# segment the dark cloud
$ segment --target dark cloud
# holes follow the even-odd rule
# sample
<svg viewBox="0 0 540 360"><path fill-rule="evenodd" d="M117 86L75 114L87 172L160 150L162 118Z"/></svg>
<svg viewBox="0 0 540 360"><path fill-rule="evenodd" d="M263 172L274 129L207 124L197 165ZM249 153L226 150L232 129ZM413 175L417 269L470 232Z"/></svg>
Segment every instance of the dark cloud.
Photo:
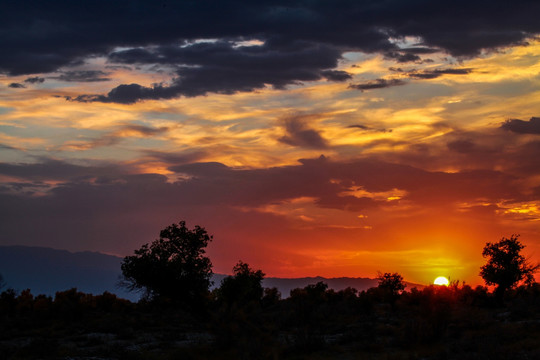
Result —
<svg viewBox="0 0 540 360"><path fill-rule="evenodd" d="M130 71L133 70L132 67L124 65L106 65L105 67L106 69L117 70L126 70Z"/></svg>
<svg viewBox="0 0 540 360"><path fill-rule="evenodd" d="M328 147L327 141L323 138L317 130L310 128L308 122L312 116L293 116L283 120L283 124L287 134L279 139L280 142L290 145L318 149L323 149Z"/></svg>
<svg viewBox="0 0 540 360"><path fill-rule="evenodd" d="M45 79L41 77L39 77L35 76L37 77L30 77L24 80L25 83L32 83L30 84L42 83L46 80Z"/></svg>
<svg viewBox="0 0 540 360"><path fill-rule="evenodd" d="M540 117L531 117L529 121L526 121L518 119L510 119L503 123L501 126L502 129L520 134L540 134Z"/></svg>
<svg viewBox="0 0 540 360"><path fill-rule="evenodd" d="M418 47L413 47L409 48L403 48L399 50L399 51L403 53L418 54L422 54L420 55L427 54L432 54L440 51L441 50L436 48Z"/></svg>
<svg viewBox="0 0 540 360"><path fill-rule="evenodd" d="M22 179L25 181L32 181L32 182L49 180L72 181L79 179L86 179L90 177L101 176L117 176L118 174L125 173L126 169L118 165L99 165L101 166L89 165L85 166L81 165L74 165L61 161L49 159L41 159L40 162L29 164L24 163L18 164L4 163L0 163L0 174Z"/></svg>
<svg viewBox="0 0 540 360"><path fill-rule="evenodd" d="M434 79L439 77L443 75L441 74L430 72L422 72L420 73L414 73L408 74L409 77L419 79Z"/></svg>
<svg viewBox="0 0 540 360"><path fill-rule="evenodd" d="M377 79L375 80L357 84L349 84L349 88L365 91L363 90L368 90L386 88L396 86L404 85L407 83L400 79Z"/></svg>
<svg viewBox="0 0 540 360"><path fill-rule="evenodd" d="M458 140L450 142L447 145L448 149L459 153L463 153L465 154L473 152L476 148L476 146L473 141L467 140Z"/></svg>
<svg viewBox="0 0 540 360"><path fill-rule="evenodd" d="M25 88L27 87L23 84L19 83L10 83L8 86L8 87L13 88Z"/></svg>
<svg viewBox="0 0 540 360"><path fill-rule="evenodd" d="M105 72L97 70L85 70L81 71L67 71L58 76L51 78L63 81L70 82L94 82L109 81L112 79L105 77L109 75L109 74Z"/></svg>
<svg viewBox="0 0 540 360"><path fill-rule="evenodd" d="M367 131L384 132L392 132L392 130L382 129L373 128L362 124L355 124L347 126L347 128L355 128Z"/></svg>
<svg viewBox="0 0 540 360"><path fill-rule="evenodd" d="M106 95L80 95L76 97L66 96L66 100L80 102L113 102L127 104L131 104L143 99L158 99L160 93L163 94L163 91L153 91L157 88L147 88L137 84L130 84L128 85L121 85L113 89ZM158 86L158 89L162 89L162 86Z"/></svg>
<svg viewBox="0 0 540 360"><path fill-rule="evenodd" d="M143 136L152 136L160 134L165 132L169 130L169 128L167 127L161 127L157 128L140 125L136 125L130 124L131 125L126 125L121 128L118 132L122 132L126 130L135 132Z"/></svg>
<svg viewBox="0 0 540 360"><path fill-rule="evenodd" d="M413 71L408 73L408 77L419 79L432 79L440 77L444 75L466 75L472 72L474 70L470 68L466 68L456 69L449 68L447 69L443 69L427 70L420 72Z"/></svg>
<svg viewBox="0 0 540 360"><path fill-rule="evenodd" d="M90 207L97 206L104 210L114 203L113 207L129 209L130 204L151 202L155 204L180 203L184 206L226 204L230 206L257 206L302 197L316 198L321 205L354 211L364 206L386 205L386 200L374 201L343 194L356 186L373 193L399 189L407 192L406 199L434 203L443 199L456 203L478 199L492 200L503 199L512 200L523 196L513 182L516 178L498 171L484 170L474 170L455 173L431 172L408 166L367 159L342 162L332 161L322 155L319 159L302 159L299 165L260 169L235 169L216 162L187 164L170 166L169 170L179 174L188 175L190 179L170 184L164 176L153 174L130 175L127 168L114 169L110 166L78 166L60 162L49 161L39 164L0 165L0 174L13 176L21 179L21 183L42 183L47 180L56 179L59 183L44 201L51 201L62 195L74 196L68 203L85 211L79 204L86 204ZM88 204L82 199L87 198Z"/></svg>
<svg viewBox="0 0 540 360"><path fill-rule="evenodd" d="M322 76L329 80L334 81L338 81L340 82L348 80L352 78L352 75L344 71L334 70L327 70L321 72Z"/></svg>
<svg viewBox="0 0 540 360"><path fill-rule="evenodd" d="M540 175L540 141L530 141L509 152L507 156L507 166L509 170L522 175L536 177Z"/></svg>
<svg viewBox="0 0 540 360"><path fill-rule="evenodd" d="M0 150L20 150L16 148L11 146L0 143Z"/></svg>
<svg viewBox="0 0 540 360"><path fill-rule="evenodd" d="M347 126L349 128L358 128L363 130L367 130L371 129L367 126L360 124L356 124Z"/></svg>
<svg viewBox="0 0 540 360"><path fill-rule="evenodd" d="M443 74L456 75L465 75L470 73L474 70L470 68L453 69L449 68L450 69L439 69L432 71L435 73L445 75Z"/></svg>
<svg viewBox="0 0 540 360"><path fill-rule="evenodd" d="M190 152L172 153L153 150L148 150L144 152L149 158L164 162L169 164L169 166L174 166L183 165L189 163L193 163L199 161L209 155L206 151L196 151Z"/></svg>
<svg viewBox="0 0 540 360"><path fill-rule="evenodd" d="M318 80L323 77L335 81L343 81L351 77L345 71L320 71L324 69L331 69L337 66L337 62L340 57L340 50L335 47L304 42L296 42L287 47L270 43L260 46L246 46L236 47L233 42L219 41L207 43L206 42L180 46L163 46L151 50L135 49L116 52L111 55L111 61L129 64L154 64L171 65L182 64L176 71L177 76L169 85L156 84L151 87L145 87L138 84L124 84L113 89L106 95L82 95L71 100L85 102L94 101L123 103L128 104L147 99L166 99L182 96L190 97L214 93L229 94L252 91L270 85L278 89L282 89L289 85L301 82Z"/></svg>
<svg viewBox="0 0 540 360"><path fill-rule="evenodd" d="M435 53L441 50L439 49L420 47L413 47L411 48L403 48L396 51L391 51L384 54L385 58L390 59L395 59L398 63L415 62L419 62L423 59L418 55L431 54Z"/></svg>
<svg viewBox="0 0 540 360"><path fill-rule="evenodd" d="M113 2L76 2L62 0L47 3L40 1L9 2L2 5L2 13L7 15L0 24L0 48L7 49L0 58L0 72L11 75L48 73L83 63L90 57L108 56L110 65L125 65L148 64L178 68L178 79L168 86L122 88L107 95L81 96L80 100L135 102L139 100L184 96L198 96L209 92L228 93L258 89L267 83L279 89L296 82L320 79L323 71L332 70L345 51L385 54L399 62L418 61L421 55L439 49L454 56L472 57L483 51L522 43L540 32L537 16L540 11L540 3L532 0L518 0L510 5L504 0L495 0L488 2L459 0L449 3L420 0L409 1L393 0L386 1L372 0L367 1L345 0L338 3L329 0L293 1L271 0L248 2L234 0L160 3L146 0L121 0ZM419 37L421 46L405 49L400 48L390 39L407 37ZM261 40L264 46L235 46L233 41ZM195 39L216 39L220 41L204 46L192 45ZM64 75L73 81L103 80L104 76L80 78ZM259 69L262 65L268 67L268 75ZM332 80L342 80L345 74L341 74ZM298 44L309 44L307 50ZM129 49L122 51L114 51L119 48Z"/></svg>
<svg viewBox="0 0 540 360"><path fill-rule="evenodd" d="M393 59L400 63L413 62L417 62L421 60L421 58L417 55L412 53L394 52L389 52L385 54L385 58L389 59Z"/></svg>
<svg viewBox="0 0 540 360"><path fill-rule="evenodd" d="M0 164L0 174L20 179L17 183L9 184L11 191L0 191L0 227L2 231L0 243L5 244L15 241L62 248L97 249L104 251L131 251L154 238L156 230L181 218L208 226L222 220L226 229L247 227L246 221L257 208L299 198L313 198L316 206L353 212L372 208L392 206L393 202L364 195L354 196L351 190L359 188L370 193L387 192L397 189L406 192L402 200L425 209L434 206L468 203L496 203L525 198L531 201L533 197L516 186L515 177L496 171L484 170L464 171L456 173L431 172L410 166L395 164L373 159L338 162L322 157L316 159L303 159L298 165L259 169L235 169L219 163L195 163L180 165L172 165L168 168L183 177L181 181L171 182L164 176L156 174L131 175L128 167L107 165L95 165L83 166L48 160L38 164ZM254 224L253 234L263 232L277 215L268 214L264 220ZM41 191L40 196L31 195L33 191ZM250 210L239 213L239 207ZM72 234L77 234L76 242Z"/></svg>

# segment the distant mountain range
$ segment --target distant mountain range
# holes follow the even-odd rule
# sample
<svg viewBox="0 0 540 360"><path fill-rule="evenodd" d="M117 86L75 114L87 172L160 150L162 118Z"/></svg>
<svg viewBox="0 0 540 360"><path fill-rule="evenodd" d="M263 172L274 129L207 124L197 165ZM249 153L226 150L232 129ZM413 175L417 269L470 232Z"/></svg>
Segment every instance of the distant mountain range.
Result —
<svg viewBox="0 0 540 360"><path fill-rule="evenodd" d="M117 283L121 274L120 266L122 258L95 252L73 252L42 247L12 246L0 246L0 271L7 286L19 290L30 289L34 295L43 294L54 296L55 292L75 288L85 293L100 294L106 291L116 294L120 297L135 301L139 296L118 287Z"/></svg>
<svg viewBox="0 0 540 360"><path fill-rule="evenodd" d="M75 288L85 293L100 294L106 291L113 293L120 297L134 301L139 300L139 294L129 292L117 285L121 274L120 266L122 258L95 252L72 252L42 247L14 246L0 246L0 270L7 288L12 288L19 291L26 289L31 289L33 295L42 294L54 296L55 292ZM309 277L303 278L270 278L264 278L263 287L277 287L284 298L288 297L292 289L299 288L322 281L328 284L329 288L339 291L348 287L352 287L360 291L368 289L377 285L377 280L368 278L350 278L346 277L338 278ZM215 274L213 278L215 288L228 275L220 274ZM417 284L408 283L407 288L418 287L424 287Z"/></svg>

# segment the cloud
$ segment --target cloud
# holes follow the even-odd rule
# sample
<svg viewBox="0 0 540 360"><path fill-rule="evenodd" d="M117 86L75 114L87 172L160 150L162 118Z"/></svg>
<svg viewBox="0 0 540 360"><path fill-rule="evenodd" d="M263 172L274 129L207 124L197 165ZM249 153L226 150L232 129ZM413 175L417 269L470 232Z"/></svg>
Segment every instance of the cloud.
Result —
<svg viewBox="0 0 540 360"><path fill-rule="evenodd" d="M42 83L46 80L44 78L36 76L37 77L30 77L24 80L25 83L35 84L38 83Z"/></svg>
<svg viewBox="0 0 540 360"><path fill-rule="evenodd" d="M344 71L334 70L327 70L321 72L322 76L323 76L329 80L333 81L337 81L339 82L348 80L352 78L352 75Z"/></svg>
<svg viewBox="0 0 540 360"><path fill-rule="evenodd" d="M375 80L357 84L349 84L349 88L365 91L363 90L368 90L385 88L404 85L407 83L400 79L382 79L380 78Z"/></svg>
<svg viewBox="0 0 540 360"><path fill-rule="evenodd" d="M367 130L371 129L367 126L360 124L356 124L347 126L349 128L358 128L363 130Z"/></svg>
<svg viewBox="0 0 540 360"><path fill-rule="evenodd" d="M13 88L25 88L27 87L23 84L19 83L10 83L8 86L8 87Z"/></svg>
<svg viewBox="0 0 540 360"><path fill-rule="evenodd" d="M79 71L68 71L64 72L60 75L55 77L51 77L51 78L63 81L70 82L93 82L110 81L111 79L104 76L110 75L107 73L102 71L96 70L81 70Z"/></svg>
<svg viewBox="0 0 540 360"><path fill-rule="evenodd" d="M122 134L126 132L133 132L146 137L157 135L165 132L169 130L169 128L167 127L161 127L157 128L140 125L129 124L131 125L126 125L121 128L121 129L117 131L117 133Z"/></svg>
<svg viewBox="0 0 540 360"><path fill-rule="evenodd" d="M79 150L81 151L93 149L100 147L104 147L116 145L121 141L121 137L117 136L114 134L107 134L97 138L89 139L82 139L68 142L56 147L55 150Z"/></svg>
<svg viewBox="0 0 540 360"><path fill-rule="evenodd" d="M432 79L440 77L444 75L466 75L472 72L474 70L469 68L453 69L449 68L447 69L443 69L427 70L420 72L413 71L408 73L407 75L412 78L421 79Z"/></svg>
<svg viewBox="0 0 540 360"><path fill-rule="evenodd" d="M218 163L194 163L178 165L177 159L171 159L170 170L181 176L182 180L174 182L159 174L134 174L129 165L105 164L74 165L63 162L48 160L34 164L0 164L0 174L19 179L0 188L0 227L2 231L1 244L12 243L14 238L20 243L71 249L109 251L126 253L155 238L157 229L183 218L191 224L202 224L219 237L223 248L231 245L230 240L240 237L238 244L246 245L255 237L259 246L265 246L259 235L275 234L277 239L288 233L287 242L296 237L292 228L298 221L286 222L288 213L299 214L319 219L316 215L326 211L342 218L350 215L354 219L364 211L383 211L389 222L396 220L396 213L383 210L406 205L411 212L442 208L446 217L454 205L486 203L495 204L526 198L530 202L536 198L516 184L516 177L495 171L482 170L447 173L423 170L415 167L390 163L370 158L348 161L334 161L324 157L303 160L297 165L255 169L237 169ZM283 212L264 213L258 210L289 203ZM395 192L403 197L399 200L389 200L380 196ZM298 236L297 241L312 241L312 236ZM309 204L304 201L297 203L295 199L310 199ZM333 232L324 239L332 238L337 234ZM77 234L77 242L73 241L73 233Z"/></svg>
<svg viewBox="0 0 540 360"><path fill-rule="evenodd" d="M475 143L469 140L456 140L451 142L447 143L447 147L451 150L456 152L465 154L470 153L476 150L476 146Z"/></svg>
<svg viewBox="0 0 540 360"><path fill-rule="evenodd" d="M60 146L59 149L80 150L87 150L99 147L110 146L117 144L127 137L150 137L167 132L170 128L164 127L154 128L140 125L128 124L120 127L112 132L106 133L99 137L91 139L85 139L66 143Z"/></svg>
<svg viewBox="0 0 540 360"><path fill-rule="evenodd" d="M382 129L378 129L374 128L361 124L355 124L347 126L347 128L355 128L367 131L383 132L392 132L392 130Z"/></svg>
<svg viewBox="0 0 540 360"><path fill-rule="evenodd" d="M141 100L203 95L212 92L226 94L257 90L268 84L278 89L297 82L317 80L325 77L334 81L346 81L346 74L335 72L337 62L345 52L380 53L399 62L419 61L420 55L440 51L459 57L473 57L486 50L525 43L527 39L540 33L540 23L535 15L540 12L540 3L523 0L509 8L503 0L493 0L487 8L484 3L459 0L450 4L425 0L406 2L396 0L359 2L346 0L335 6L326 0L306 1L295 0L284 3L277 1L251 2L223 1L218 4L202 1L195 4L183 2L168 3L163 6L151 1L139 0L122 0L111 3L97 3L90 6L60 0L53 3L33 2L31 7L19 2L11 2L2 9L11 16L0 23L0 32L7 35L0 37L0 48L10 50L3 53L0 59L0 72L10 75L49 73L85 63L88 59L103 56L108 58L109 66L146 64L175 70L177 77L169 86L145 87L139 84L125 84L106 94L83 94L76 100L133 103ZM66 81L106 81L105 74L83 74L79 71L68 71L59 77ZM400 49L393 40L406 37L418 37L420 46ZM415 78L433 78L439 73L420 73ZM242 46L255 39L263 45ZM198 39L217 39L202 44Z"/></svg>
<svg viewBox="0 0 540 360"><path fill-rule="evenodd" d="M452 173L432 172L409 166L368 159L349 161L334 161L322 156L315 159L302 159L299 165L260 169L235 169L217 162L170 165L169 170L189 177L179 182L171 183L163 176L155 174L131 175L129 166L114 166L110 164L81 166L50 160L37 164L0 164L0 174L7 175L20 179L20 183L37 183L55 180L51 193L36 202L63 201L73 197L63 205L77 206L84 212L86 208L78 206L83 199L87 199L89 208L98 207L104 210L113 204L115 208L129 209L134 203L144 204L150 202L156 204L180 203L187 207L208 205L247 206L257 206L297 198L314 198L319 206L354 211L367 207L387 206L387 200L369 194L388 193L397 189L405 200L427 204L435 204L439 201L458 202L478 200L497 202L502 198L508 201L515 201L523 197L521 190L514 185L515 176L492 170L474 170ZM344 196L344 194L360 188L365 195L353 196ZM141 187L146 191L140 192Z"/></svg>
<svg viewBox="0 0 540 360"><path fill-rule="evenodd" d="M0 163L0 174L21 179L24 181L36 182L50 180L60 180L61 182L74 181L91 177L100 176L116 176L127 171L121 166L108 164L99 166L91 165L76 165L61 161L50 159L40 159L40 162L15 164L5 163Z"/></svg>
<svg viewBox="0 0 540 360"><path fill-rule="evenodd" d="M106 69L117 70L126 70L131 71L133 70L132 67L124 65L106 65L105 67Z"/></svg>
<svg viewBox="0 0 540 360"><path fill-rule="evenodd" d="M540 134L540 117L531 117L529 121L526 121L518 119L510 119L504 122L501 126L502 129L520 134Z"/></svg>
<svg viewBox="0 0 540 360"><path fill-rule="evenodd" d="M333 81L343 81L351 77L345 71L329 70L337 66L337 62L340 57L340 50L332 46L300 42L294 43L289 47L270 43L262 45L236 47L234 42L219 41L217 42L205 42L179 46L164 46L151 49L133 49L116 52L110 55L110 61L127 64L158 64L172 66L183 64L175 70L176 76L169 85L157 84L147 87L136 84L123 84L113 89L106 95L82 95L69 100L85 102L97 101L129 104L144 100L167 99L182 96L190 97L204 95L208 93L233 94L239 92L248 92L263 88L268 85L281 90L289 85L307 81L319 80L323 77Z"/></svg>
<svg viewBox="0 0 540 360"><path fill-rule="evenodd" d="M323 149L328 148L328 142L322 137L318 131L309 127L308 122L314 116L304 116L300 115L290 117L283 120L283 123L286 135L278 139L281 142L289 145L317 149Z"/></svg>
<svg viewBox="0 0 540 360"><path fill-rule="evenodd" d="M390 52L385 54L385 58L390 59L395 59L398 63L415 62L420 61L421 59L418 55L410 53L396 52Z"/></svg>
<svg viewBox="0 0 540 360"><path fill-rule="evenodd" d="M173 152L167 152L152 150L147 150L144 152L148 158L160 161L169 164L170 167L175 166L182 165L199 161L208 156L208 152L204 151L194 151L190 152L188 151L179 153Z"/></svg>
<svg viewBox="0 0 540 360"><path fill-rule="evenodd" d="M420 47L415 47L411 48L403 48L396 51L390 51L384 54L385 58L390 59L395 59L398 63L415 62L419 62L423 59L417 55L432 54L437 52L441 50L440 49Z"/></svg>

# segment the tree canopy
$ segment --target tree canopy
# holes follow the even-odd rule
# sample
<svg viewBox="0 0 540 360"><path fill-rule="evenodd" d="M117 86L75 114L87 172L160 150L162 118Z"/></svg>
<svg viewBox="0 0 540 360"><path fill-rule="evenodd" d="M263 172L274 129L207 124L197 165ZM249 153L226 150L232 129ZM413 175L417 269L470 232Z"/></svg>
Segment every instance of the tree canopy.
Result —
<svg viewBox="0 0 540 360"><path fill-rule="evenodd" d="M405 289L406 285L403 280L403 277L398 273L385 273L383 274L379 273L377 277L378 283L378 288L385 290L389 292L393 295L396 295L400 293Z"/></svg>
<svg viewBox="0 0 540 360"><path fill-rule="evenodd" d="M529 284L534 282L534 274L538 269L538 265L532 266L520 252L525 247L518 239L519 235L513 235L509 238L504 237L499 241L494 243L488 242L485 246L482 253L483 257L488 258L487 263L481 267L480 275L488 285L497 285L496 293L501 295L507 290L513 287L522 281Z"/></svg>
<svg viewBox="0 0 540 360"><path fill-rule="evenodd" d="M205 249L212 238L203 227L196 226L191 230L186 227L185 221L181 221L177 224L173 224L162 230L158 239L135 250L134 255L125 257L121 266L123 277L123 285L130 290L143 290L150 299L167 298L174 301L194 305L207 295L212 273L212 265L210 259L205 254Z"/></svg>
<svg viewBox="0 0 540 360"><path fill-rule="evenodd" d="M254 270L249 267L249 265L241 261L239 261L233 268L234 275L223 279L218 293L222 300L228 303L246 303L261 300L264 292L262 285L262 281L265 275L261 270Z"/></svg>

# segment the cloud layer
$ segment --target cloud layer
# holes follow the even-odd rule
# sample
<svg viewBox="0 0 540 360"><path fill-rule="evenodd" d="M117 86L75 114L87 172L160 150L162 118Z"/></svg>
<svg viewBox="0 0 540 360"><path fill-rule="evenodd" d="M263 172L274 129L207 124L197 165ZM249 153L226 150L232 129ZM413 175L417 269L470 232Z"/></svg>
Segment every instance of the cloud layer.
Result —
<svg viewBox="0 0 540 360"><path fill-rule="evenodd" d="M334 81L346 81L351 76L335 67L346 51L379 53L400 63L421 62L423 56L442 51L458 57L474 57L482 51L523 43L529 38L540 32L540 26L535 16L540 10L540 5L534 1L519 1L510 7L503 1L454 2L450 5L424 0L410 2L396 1L379 2L333 1L318 0L307 3L300 1L268 1L252 3L225 0L217 6L211 2L201 1L194 4L181 2L160 4L148 1L93 2L76 5L66 1L55 1L52 5L36 1L6 4L4 12L11 15L0 26L0 48L11 49L0 58L0 71L12 75L50 73L82 63L91 57L105 56L110 63L137 66L150 65L169 69L176 74L169 84L156 84L151 87L135 83L118 85L106 94L84 94L69 99L85 102L94 101L130 104L143 100L198 96L210 93L232 94L238 92L250 92L268 85L281 89L288 85L325 78ZM104 73L68 71L57 77L65 81L109 81ZM410 75L418 79L432 79L443 74L462 74L464 70L455 71L450 69ZM399 47L394 40L406 37L417 37L423 46ZM352 86L376 88L384 86L385 79L372 83ZM400 80L390 80L390 85L397 85Z"/></svg>

